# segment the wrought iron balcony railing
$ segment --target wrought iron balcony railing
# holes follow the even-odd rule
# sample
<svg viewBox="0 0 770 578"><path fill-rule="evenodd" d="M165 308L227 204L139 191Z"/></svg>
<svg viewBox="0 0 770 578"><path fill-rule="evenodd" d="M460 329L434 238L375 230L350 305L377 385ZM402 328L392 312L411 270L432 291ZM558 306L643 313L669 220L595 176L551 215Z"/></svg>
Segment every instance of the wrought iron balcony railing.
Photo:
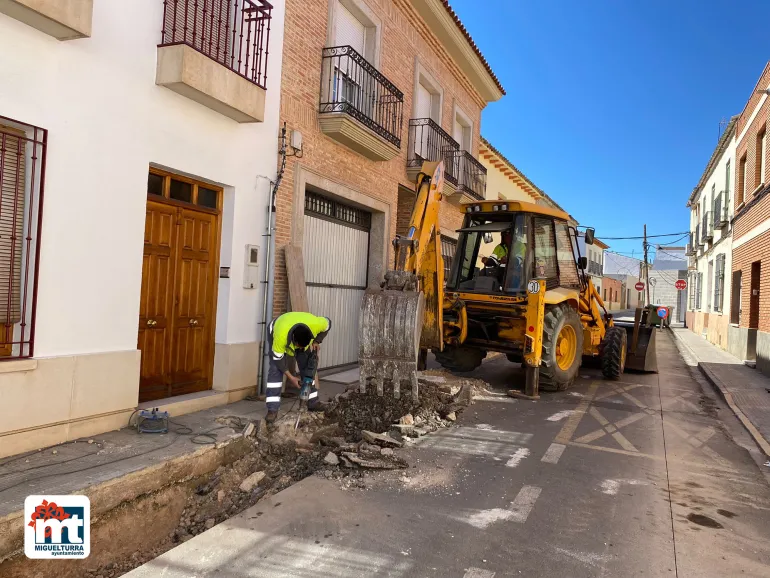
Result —
<svg viewBox="0 0 770 578"><path fill-rule="evenodd" d="M458 151L455 156L457 165L458 175L458 189L479 200L483 200L485 196L487 173L487 169L475 158L467 151Z"/></svg>
<svg viewBox="0 0 770 578"><path fill-rule="evenodd" d="M403 120L403 93L368 61L350 46L323 48L322 59L322 81L319 114L346 113L397 147L401 147L401 131Z"/></svg>
<svg viewBox="0 0 770 578"><path fill-rule="evenodd" d="M161 47L182 44L186 44L264 89L266 85L272 5L265 0L164 0L164 11Z"/></svg>
<svg viewBox="0 0 770 578"><path fill-rule="evenodd" d="M445 180L457 187L459 165L458 156L460 145L432 119L426 118L422 119L409 119L409 140L407 158L407 168L418 171L424 161L438 161L443 159L445 163Z"/></svg>
<svg viewBox="0 0 770 578"><path fill-rule="evenodd" d="M714 207L714 227L721 229L729 224L729 199L726 192L722 190L715 200Z"/></svg>
<svg viewBox="0 0 770 578"><path fill-rule="evenodd" d="M704 239L702 238L701 231L701 225L697 223L695 230L694 239L695 237L695 245L699 247L700 248L702 248L704 244Z"/></svg>
<svg viewBox="0 0 770 578"><path fill-rule="evenodd" d="M705 211L702 218L701 228L701 232L704 241L711 241L713 238L713 222L710 211Z"/></svg>

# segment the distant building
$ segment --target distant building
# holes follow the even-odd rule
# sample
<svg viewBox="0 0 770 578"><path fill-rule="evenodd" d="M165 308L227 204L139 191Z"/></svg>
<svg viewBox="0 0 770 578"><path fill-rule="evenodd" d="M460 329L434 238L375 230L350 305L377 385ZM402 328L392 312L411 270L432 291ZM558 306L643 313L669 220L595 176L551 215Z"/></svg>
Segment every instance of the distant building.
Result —
<svg viewBox="0 0 770 578"><path fill-rule="evenodd" d="M620 281L622 286L621 293L621 309L634 309L645 305L645 301L644 291L637 291L636 284L643 279L643 262L639 259L618 254L607 251L604 256L604 278L612 278Z"/></svg>
<svg viewBox="0 0 770 578"><path fill-rule="evenodd" d="M688 266L685 254L685 247L673 247L657 245L655 252L655 257L649 272L649 296L651 304L665 306L673 309L671 322L684 323L687 303L687 292L678 290L675 285L678 279L687 279L688 273Z"/></svg>
<svg viewBox="0 0 770 578"><path fill-rule="evenodd" d="M691 209L690 228L690 239L685 253L689 257L688 300L686 320L687 327L722 348L727 350L731 292L730 283L725 281L732 264L732 225L733 209L731 184L734 183L737 115L730 120L720 139L699 181L688 199L687 206Z"/></svg>
<svg viewBox="0 0 770 578"><path fill-rule="evenodd" d="M622 283L620 280L607 277L602 278L603 285L600 293L608 311L615 311L623 309L622 303L623 295L622 297L623 289Z"/></svg>
<svg viewBox="0 0 770 578"><path fill-rule="evenodd" d="M585 240L585 234L579 231L578 236L578 245L581 256L587 257L587 265L586 272L591 278L595 287L601 296L603 272L604 256L609 246L596 237L592 245L586 245Z"/></svg>
<svg viewBox="0 0 770 578"><path fill-rule="evenodd" d="M755 359L757 367L761 372L770 375L770 168L768 164L768 140L766 136L770 106L770 62L768 62L736 124L736 187L733 201L734 209L732 244L731 284L730 324L728 330L728 351L742 359Z"/></svg>

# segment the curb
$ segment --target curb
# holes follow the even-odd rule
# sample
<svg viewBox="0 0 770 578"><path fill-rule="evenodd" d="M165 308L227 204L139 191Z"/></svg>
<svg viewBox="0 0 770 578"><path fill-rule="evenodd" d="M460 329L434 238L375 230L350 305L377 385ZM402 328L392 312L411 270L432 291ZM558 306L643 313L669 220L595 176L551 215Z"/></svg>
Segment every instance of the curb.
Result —
<svg viewBox="0 0 770 578"><path fill-rule="evenodd" d="M717 391L722 398L727 404L759 447L764 453L767 458L770 458L770 441L766 440L764 437L749 419L735 403L731 394L723 382L699 361L691 348L679 337L677 333L672 331L676 340L683 347L687 349L696 361L697 367L705 378Z"/></svg>

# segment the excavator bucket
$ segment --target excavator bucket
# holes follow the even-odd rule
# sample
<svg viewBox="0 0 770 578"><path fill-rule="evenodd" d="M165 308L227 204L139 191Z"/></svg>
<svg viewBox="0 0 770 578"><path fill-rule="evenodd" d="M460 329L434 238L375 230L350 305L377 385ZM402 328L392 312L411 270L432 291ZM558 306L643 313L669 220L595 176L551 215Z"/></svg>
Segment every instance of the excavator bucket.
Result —
<svg viewBox="0 0 770 578"><path fill-rule="evenodd" d="M378 395L383 395L385 382L392 383L394 397L400 397L400 384L405 381L411 384L413 400L418 401L418 386L416 373L424 315L425 301L423 293L418 291L386 290L368 290L363 297L359 330L359 350L360 392L365 392L369 382L375 387Z"/></svg>
<svg viewBox="0 0 770 578"><path fill-rule="evenodd" d="M636 310L633 323L628 321L615 320L615 325L623 327L627 333L627 350L625 368L643 372L657 372L656 341L657 328L648 322L649 311L640 308Z"/></svg>
<svg viewBox="0 0 770 578"><path fill-rule="evenodd" d="M440 331L443 282L443 263L439 246L440 232L438 222L444 167L442 162L424 162L417 183L417 194L407 233L394 239L394 269L387 272L381 290L366 290L362 303L359 324L359 351L360 391L365 392L370 384L375 387L378 395L383 395L386 382L391 383L394 397L400 397L401 382L410 382L413 400L418 401L417 365L421 347L441 346Z"/></svg>

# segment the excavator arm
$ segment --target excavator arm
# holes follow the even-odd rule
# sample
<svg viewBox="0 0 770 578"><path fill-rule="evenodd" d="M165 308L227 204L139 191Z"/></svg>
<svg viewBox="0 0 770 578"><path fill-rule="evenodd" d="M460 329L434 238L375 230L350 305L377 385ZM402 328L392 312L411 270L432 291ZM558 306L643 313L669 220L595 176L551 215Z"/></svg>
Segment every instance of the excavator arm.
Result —
<svg viewBox="0 0 770 578"><path fill-rule="evenodd" d="M420 348L443 348L442 334L444 270L440 244L439 212L444 178L444 162L424 163L417 182L417 193L407 234L394 238L395 268L387 272L380 289L367 290L362 301L359 329L359 361L361 390L365 391L371 381L379 395L383 394L385 383L392 383L394 396L399 397L401 382L410 381L414 400L418 395L416 372Z"/></svg>

